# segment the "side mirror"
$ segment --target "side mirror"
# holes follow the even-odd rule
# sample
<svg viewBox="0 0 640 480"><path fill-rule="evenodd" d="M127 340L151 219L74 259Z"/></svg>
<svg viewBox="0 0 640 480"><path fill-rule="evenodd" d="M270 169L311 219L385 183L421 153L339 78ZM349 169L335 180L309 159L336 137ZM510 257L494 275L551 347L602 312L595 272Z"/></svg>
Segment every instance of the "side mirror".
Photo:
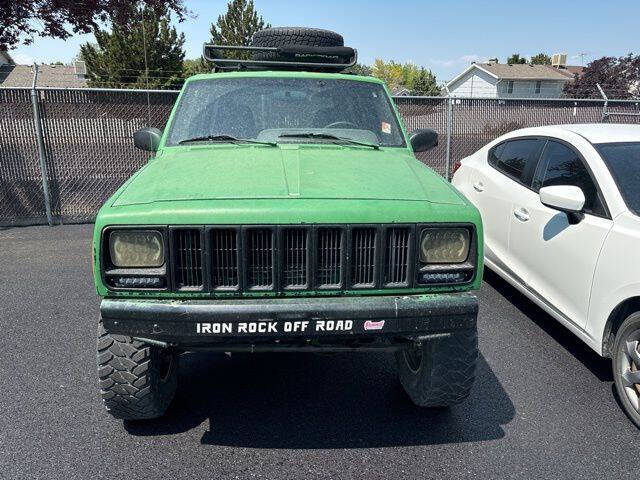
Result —
<svg viewBox="0 0 640 480"><path fill-rule="evenodd" d="M147 151L153 152L157 151L161 139L162 133L158 128L152 127L145 127L135 132L133 136L134 140L134 144L136 148Z"/></svg>
<svg viewBox="0 0 640 480"><path fill-rule="evenodd" d="M550 208L566 213L570 224L575 224L580 222L585 217L582 212L585 202L585 197L583 192L578 186L564 185L550 186L541 188L539 192L540 201L544 205Z"/></svg>
<svg viewBox="0 0 640 480"><path fill-rule="evenodd" d="M419 152L423 152L428 150L438 145L438 134L434 130L430 129L418 129L410 134L410 140L412 148L415 153Z"/></svg>

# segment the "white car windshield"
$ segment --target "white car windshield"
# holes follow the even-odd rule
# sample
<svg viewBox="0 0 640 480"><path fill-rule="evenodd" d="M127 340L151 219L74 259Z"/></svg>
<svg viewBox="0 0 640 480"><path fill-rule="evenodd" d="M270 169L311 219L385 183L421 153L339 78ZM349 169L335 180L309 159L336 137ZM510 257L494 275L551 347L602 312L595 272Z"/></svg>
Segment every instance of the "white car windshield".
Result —
<svg viewBox="0 0 640 480"><path fill-rule="evenodd" d="M167 139L167 146L190 142L193 138L202 141L224 141L224 136L257 141L285 143L336 143L338 139L332 137L389 147L401 147L406 145L390 99L380 84L369 82L341 79L231 77L190 81L182 94Z"/></svg>
<svg viewBox="0 0 640 480"><path fill-rule="evenodd" d="M623 143L616 143L602 144L594 145L607 165L629 209L637 215L640 215L640 142L627 142Z"/></svg>

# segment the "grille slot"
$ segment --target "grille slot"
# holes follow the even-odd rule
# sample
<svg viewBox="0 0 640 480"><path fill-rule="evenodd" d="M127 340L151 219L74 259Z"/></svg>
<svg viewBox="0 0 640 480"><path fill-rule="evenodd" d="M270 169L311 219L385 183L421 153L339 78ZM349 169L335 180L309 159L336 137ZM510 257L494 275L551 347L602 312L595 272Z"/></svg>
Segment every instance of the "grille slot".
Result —
<svg viewBox="0 0 640 480"><path fill-rule="evenodd" d="M375 228L358 228L353 230L352 234L351 263L351 276L352 284L357 287L372 287L375 283L376 234Z"/></svg>
<svg viewBox="0 0 640 480"><path fill-rule="evenodd" d="M268 289L273 287L273 235L271 229L251 229L247 231L247 249L246 253L247 263L247 287L252 288Z"/></svg>
<svg viewBox="0 0 640 480"><path fill-rule="evenodd" d="M342 233L340 229L336 228L322 228L318 230L317 245L317 257L316 280L319 287L329 287L339 288L341 284L342 270L341 262L342 260Z"/></svg>
<svg viewBox="0 0 640 480"><path fill-rule="evenodd" d="M289 288L304 287L308 284L307 266L308 262L307 259L308 255L307 248L307 231L303 229L297 228L295 229L285 229L283 233L283 278L284 286Z"/></svg>
<svg viewBox="0 0 640 480"><path fill-rule="evenodd" d="M175 263L174 267L175 271L174 276L177 289L200 289L203 285L202 250L200 230L194 229L181 229L174 231L174 251Z"/></svg>
<svg viewBox="0 0 640 480"><path fill-rule="evenodd" d="M238 256L237 231L233 229L214 229L211 233L211 274L212 288L217 289L235 289L239 286L238 263Z"/></svg>
<svg viewBox="0 0 640 480"><path fill-rule="evenodd" d="M385 271L385 284L398 285L406 285L408 281L409 237L409 230L405 228L392 228L387 230L386 245L386 258L384 267Z"/></svg>

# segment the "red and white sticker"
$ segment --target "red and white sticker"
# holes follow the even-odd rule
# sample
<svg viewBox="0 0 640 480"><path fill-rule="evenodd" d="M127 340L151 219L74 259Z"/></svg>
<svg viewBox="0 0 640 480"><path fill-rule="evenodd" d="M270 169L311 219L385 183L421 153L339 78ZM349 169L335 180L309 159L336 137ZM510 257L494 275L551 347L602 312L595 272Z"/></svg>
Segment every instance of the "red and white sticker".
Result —
<svg viewBox="0 0 640 480"><path fill-rule="evenodd" d="M367 320L364 324L364 330L379 330L383 329L385 322L384 320L379 321L375 321Z"/></svg>
<svg viewBox="0 0 640 480"><path fill-rule="evenodd" d="M386 122L381 122L381 130L382 132L387 134L391 134L391 124Z"/></svg>

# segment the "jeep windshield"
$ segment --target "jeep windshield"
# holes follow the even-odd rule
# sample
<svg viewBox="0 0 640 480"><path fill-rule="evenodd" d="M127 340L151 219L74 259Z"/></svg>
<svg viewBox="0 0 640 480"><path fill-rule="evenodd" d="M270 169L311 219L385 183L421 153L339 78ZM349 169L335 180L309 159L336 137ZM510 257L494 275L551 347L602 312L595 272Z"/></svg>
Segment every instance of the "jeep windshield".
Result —
<svg viewBox="0 0 640 480"><path fill-rule="evenodd" d="M382 86L376 83L342 79L231 77L195 80L188 83L182 95L168 133L166 146L188 144L193 138L204 143L211 137L215 143L223 142L224 137L234 138L229 143L255 142L278 143L323 143L365 147L370 146L405 147L404 139L390 100Z"/></svg>

